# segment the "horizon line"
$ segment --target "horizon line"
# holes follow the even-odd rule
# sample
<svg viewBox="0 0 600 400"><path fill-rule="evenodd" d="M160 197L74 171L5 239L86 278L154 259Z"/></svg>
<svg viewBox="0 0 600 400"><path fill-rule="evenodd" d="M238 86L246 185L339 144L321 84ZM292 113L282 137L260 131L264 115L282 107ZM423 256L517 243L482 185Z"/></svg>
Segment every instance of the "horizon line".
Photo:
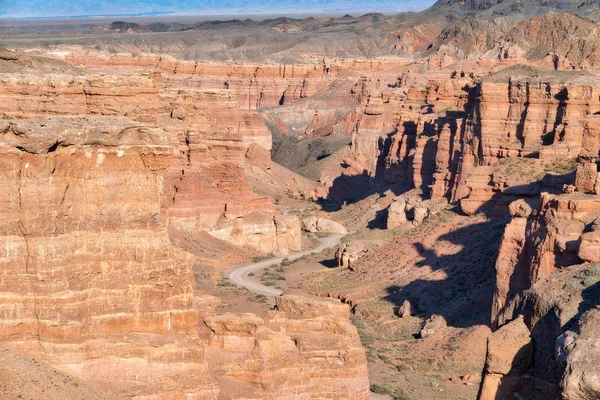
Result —
<svg viewBox="0 0 600 400"><path fill-rule="evenodd" d="M105 14L75 15L71 16L67 15L45 16L10 16L0 15L0 20L33 20L56 19L94 19L117 18L123 17L128 18L159 17L237 17L244 16L248 17L255 16L278 16L283 17L295 15L296 16L305 16L309 17L313 15L323 17L332 16L330 17L349 15L353 17L358 17L373 14L393 15L420 12L411 10L403 11L389 9L387 10L379 10L375 11L371 10L335 11L309 11L279 12L254 12L222 13L217 12L201 13L192 12L188 13L184 12L155 12L128 14Z"/></svg>

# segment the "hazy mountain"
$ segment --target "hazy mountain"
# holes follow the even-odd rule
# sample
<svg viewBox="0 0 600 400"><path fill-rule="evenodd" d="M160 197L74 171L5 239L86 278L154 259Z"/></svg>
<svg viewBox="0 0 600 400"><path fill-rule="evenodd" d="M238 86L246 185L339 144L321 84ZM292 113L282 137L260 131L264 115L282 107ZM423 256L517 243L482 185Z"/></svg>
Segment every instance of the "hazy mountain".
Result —
<svg viewBox="0 0 600 400"><path fill-rule="evenodd" d="M384 0L378 1L360 0L356 1L348 0L230 0L226 1L216 0L111 0L74 0L69 2L61 0L26 0L22 1L0 0L0 15L7 17L35 17L125 15L164 13L235 14L313 12L339 12L343 13L363 11L414 11L421 10L433 4L434 0Z"/></svg>
<svg viewBox="0 0 600 400"><path fill-rule="evenodd" d="M534 16L552 12L571 12L576 14L583 15L600 7L600 0L438 0L431 8L427 10L426 14L432 14L443 15L456 18L472 17L489 18L510 15L523 18L529 18Z"/></svg>

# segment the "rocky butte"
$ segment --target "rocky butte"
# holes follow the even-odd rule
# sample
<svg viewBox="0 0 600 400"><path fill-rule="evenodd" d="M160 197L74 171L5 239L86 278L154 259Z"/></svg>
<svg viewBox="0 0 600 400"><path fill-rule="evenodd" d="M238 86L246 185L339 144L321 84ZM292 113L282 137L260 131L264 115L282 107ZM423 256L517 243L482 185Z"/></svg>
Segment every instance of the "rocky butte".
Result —
<svg viewBox="0 0 600 400"><path fill-rule="evenodd" d="M597 1L443 0L423 12L386 15L188 22L145 21L108 23L84 20L62 24L0 21L0 108L0 340L7 381L2 396L44 398L42 387L54 398L225 399L367 399L374 394L396 399L483 399L588 400L600 398L599 353L600 211L600 75L597 58L600 5ZM248 288L262 286L259 294L234 285L226 279L231 270L266 264L243 276ZM343 236L335 249L310 252L336 235ZM44 378L39 385L29 370L34 366Z"/></svg>

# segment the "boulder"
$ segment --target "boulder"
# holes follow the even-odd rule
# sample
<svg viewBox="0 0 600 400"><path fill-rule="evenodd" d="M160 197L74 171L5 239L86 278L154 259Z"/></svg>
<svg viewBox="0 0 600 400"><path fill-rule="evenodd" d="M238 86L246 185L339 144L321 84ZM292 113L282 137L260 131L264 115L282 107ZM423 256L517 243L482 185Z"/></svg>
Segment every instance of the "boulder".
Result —
<svg viewBox="0 0 600 400"><path fill-rule="evenodd" d="M348 233L345 227L339 223L328 219L315 217L310 217L302 220L302 229L308 232L314 233L318 232L344 234Z"/></svg>
<svg viewBox="0 0 600 400"><path fill-rule="evenodd" d="M565 370L561 384L562 390L562 398L566 400L594 400L600 398L600 364L600 308L595 308L586 312L580 319L578 333L569 330L557 340L558 349L557 354L558 361L564 364Z"/></svg>
<svg viewBox="0 0 600 400"><path fill-rule="evenodd" d="M509 209L510 215L514 218L527 218L533 212L533 208L531 206L525 199L520 199L509 204Z"/></svg>
<svg viewBox="0 0 600 400"><path fill-rule="evenodd" d="M490 400L514 398L531 398L529 397L521 397L529 393L531 389L527 386L531 381L527 376L527 372L533 364L534 345L522 316L505 325L488 337L488 346L484 378L480 393L479 400Z"/></svg>
<svg viewBox="0 0 600 400"><path fill-rule="evenodd" d="M489 336L486 363L486 371L490 374L500 374L505 375L512 371L518 370L522 372L526 371L529 367L533 359L533 345L529 331L521 315L517 319L505 325Z"/></svg>
<svg viewBox="0 0 600 400"><path fill-rule="evenodd" d="M353 243L352 245L344 244L336 250L335 257L336 263L336 267L341 267L352 268L353 264L365 254L366 254L367 250L363 244L357 243Z"/></svg>
<svg viewBox="0 0 600 400"><path fill-rule="evenodd" d="M404 300L403 304L400 307L398 311L399 316L402 318L408 317L412 315L412 307L411 303L407 300Z"/></svg>
<svg viewBox="0 0 600 400"><path fill-rule="evenodd" d="M423 325L421 329L419 334L421 339L425 339L433 334L438 331L447 327L447 323L444 317L440 315L436 314L426 320Z"/></svg>
<svg viewBox="0 0 600 400"><path fill-rule="evenodd" d="M419 225L423 223L428 217L429 215L429 211L427 208L419 207L415 207L414 210L413 224L415 225Z"/></svg>
<svg viewBox="0 0 600 400"><path fill-rule="evenodd" d="M600 230L582 234L579 248L578 255L582 260L590 262L600 262Z"/></svg>

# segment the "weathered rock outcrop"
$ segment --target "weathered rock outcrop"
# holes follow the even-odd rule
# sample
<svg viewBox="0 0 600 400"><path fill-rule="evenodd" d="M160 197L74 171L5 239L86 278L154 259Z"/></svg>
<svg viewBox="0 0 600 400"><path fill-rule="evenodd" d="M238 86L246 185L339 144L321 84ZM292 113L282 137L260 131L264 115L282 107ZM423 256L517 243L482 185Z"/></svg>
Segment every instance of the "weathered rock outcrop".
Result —
<svg viewBox="0 0 600 400"><path fill-rule="evenodd" d="M168 133L162 129L121 118L50 118L2 121L0 127L1 139L2 190L3 249L0 259L2 274L0 314L0 340L87 380L108 383L137 398L183 397L205 399L227 396L228 391L242 382L242 393L261 393L262 398L281 398L318 393L334 398L364 399L368 397L366 361L356 330L348 321L349 307L336 301L291 294L278 299L278 310L262 322L268 329L258 332L245 352L228 343L244 343L245 335L241 329L218 329L218 321L227 320L227 315L214 317L215 298L195 294L191 255L172 247L166 228L161 219L160 200L165 170L170 166L173 152ZM207 334L201 327L204 317L213 333ZM245 316L250 322L263 320L253 316ZM256 345L263 349L259 354L252 352ZM232 382L218 380L220 375L228 377ZM289 354L290 345L297 350ZM215 351L222 356L213 359ZM294 363L288 363L294 353Z"/></svg>
<svg viewBox="0 0 600 400"><path fill-rule="evenodd" d="M365 244L359 243L352 243L351 245L345 244L338 248L335 253L335 257L336 267L352 268L352 265L368 252L368 248Z"/></svg>
<svg viewBox="0 0 600 400"><path fill-rule="evenodd" d="M340 234L346 234L347 232L346 228L338 222L333 221L329 219L316 217L308 217L302 221L302 227L305 231L314 233L315 232L331 233Z"/></svg>
<svg viewBox="0 0 600 400"><path fill-rule="evenodd" d="M529 365L523 368L494 372L493 362L488 359L481 399L488 399L498 395L509 396L514 394L534 398L592 399L596 396L598 386L594 366L596 354L589 346L595 347L595 308L598 303L598 268L597 264L577 265L583 262L597 262L597 221L600 214L600 196L575 193L558 195L542 194L539 205L528 204L521 200L510 205L512 222L507 226L496 266L497 275L491 325L497 330L492 337L513 329L519 318L523 318L528 330L519 329L521 340L527 341L530 335L535 351L532 357L521 353L512 355L513 365ZM488 347L488 354L501 354L500 350L493 348L491 338ZM577 182L581 181L579 174L586 174L585 169L579 168Z"/></svg>
<svg viewBox="0 0 600 400"><path fill-rule="evenodd" d="M533 157L549 164L558 159L574 159L582 151L582 142L595 122L594 111L598 107L597 98L593 93L597 84L591 77L575 76L566 84L556 82L557 76L531 75L532 71L525 73L524 79L516 69L513 76L510 69L483 82L477 87L473 111L467 122L467 134L453 200L460 200L463 211L473 213L484 210L495 204L505 207L511 200L523 196L536 196L540 189L530 183L545 169L533 165L520 174L511 173L511 167L503 170L499 167L500 160L508 158Z"/></svg>
<svg viewBox="0 0 600 400"><path fill-rule="evenodd" d="M521 208L518 203L511 205L513 212L513 220L507 227L496 267L497 273L497 287L492 314L492 322L494 326L501 326L504 322L501 318L503 307L516 295L527 289L538 280L551 275L560 269L581 263L586 258L594 259L595 231L591 230L600 214L600 197L577 194L557 196L543 193L538 211L533 214L524 203ZM522 214L521 209L525 210Z"/></svg>
<svg viewBox="0 0 600 400"><path fill-rule="evenodd" d="M118 381L127 393L140 397L162 394L210 398L216 393L208 381L203 348L197 339L198 311L194 304L193 274L190 255L172 247L166 228L161 222L159 194L162 190L163 172L171 163L172 151L169 135L162 129L121 118L50 118L0 121L1 159L1 196L3 245L0 260L2 273L0 314L0 340L29 354L34 354L53 365L87 379L108 382Z"/></svg>
<svg viewBox="0 0 600 400"><path fill-rule="evenodd" d="M330 82L329 75L340 72L345 66L338 64L319 63L311 64L287 65L268 63L198 62L180 60L167 55L145 54L134 57L130 54L124 53L114 55L102 54L74 48L64 59L70 63L86 68L136 69L142 71L158 71L167 75L177 75L193 77L194 86L212 89L229 89L234 93L239 105L243 109L253 110L292 103L315 94Z"/></svg>
<svg viewBox="0 0 600 400"><path fill-rule="evenodd" d="M596 317L573 305L590 287L591 268L563 282L569 295L556 304L544 295L546 291L557 296L561 275L583 262L597 262L600 243L598 232L600 181L598 170L600 143L598 78L590 72L544 71L530 66L535 63L553 70L576 69L595 64L593 22L554 15L523 22L504 20L459 23L454 30L445 30L425 58L408 64L396 60L397 71L385 70L386 65L322 61L295 66L178 61L170 57L71 53L66 59L97 72L75 71L67 76L52 72L42 78L28 73L0 75L0 111L9 118L86 115L124 117L134 120L136 132L159 131L177 146L171 161L147 174L160 192L158 216L172 228L189 235L207 231L216 238L268 252L285 253L299 248L299 220L275 213L268 199L254 195L244 181L244 157L258 147L270 149L269 133L255 110L286 105L286 109L264 112L269 124L297 139L335 134L351 134L351 144L342 158L332 157L335 170L321 181L339 205L357 193L357 187L368 194L378 192L386 182L405 189L418 188L425 196L459 203L464 214L509 211L513 219L506 229L496 265L496 286L491 319L496 332L490 339L482 396L533 396L539 398L568 397L579 398L596 393L595 375L585 371L595 358L582 359L582 350L594 345L590 333ZM264 396L280 396L279 388L299 387L302 394L310 392L313 383L295 381L295 371L279 364L276 373L268 354L278 355L290 349L301 364L316 357L312 350L303 352L290 336L299 326L280 300L281 308L263 319L252 316L207 316L214 368ZM408 218L420 224L432 210L418 205L410 207L400 199L388 209L388 226L397 227ZM72 145L61 138L32 153L15 139L9 153L50 160ZM314 219L304 224L311 231L342 232L346 230L328 221ZM101 75L104 68L134 69L143 74ZM72 212L84 228L100 217ZM340 264L351 264L353 253L341 249L338 258ZM548 23L561 31L542 38L539 33ZM46 249L38 255L26 255L25 272L34 258L48 257ZM26 239L24 252L30 253L34 238L21 232ZM426 35L414 38L416 47L427 47ZM112 224L111 210L94 209ZM349 70L366 72L359 78L347 78ZM110 157L92 154L102 167ZM576 180L571 174L576 158L580 158ZM397 36L414 34L419 30L401 29ZM558 338L564 334L564 345L556 356ZM313 324L312 316L302 315L302 324ZM228 358L226 348L243 355ZM5 132L24 131L9 124ZM319 363L325 374L338 374ZM567 187L569 193L558 195L564 184L572 185ZM26 161L29 170L42 162ZM332 100L329 108L318 107L325 100ZM126 165L116 164L124 170L141 171ZM277 330L275 321L280 321L286 332ZM321 382L321 377L311 376L308 381ZM576 289L577 279L588 286ZM143 153L142 162L147 169L147 153ZM538 32L533 39L523 32ZM5 61L20 61L6 54ZM425 325L424 336L433 333ZM575 330L576 319L583 324Z"/></svg>
<svg viewBox="0 0 600 400"><path fill-rule="evenodd" d="M166 171L161 212L171 226L187 233L206 231L221 239L240 245L248 245L262 251L284 254L300 248L300 224L291 217L276 216L268 198L254 195L246 184L244 176L244 157L247 146L253 143L270 148L270 134L257 114L240 113L235 98L228 90L209 90L197 89L178 78L151 74L121 74L117 75L89 74L79 71L75 74L58 74L41 76L33 74L4 74L0 76L1 98L0 112L8 118L25 118L57 115L66 117L87 115L120 116L162 127L167 131L176 148L176 156ZM269 145L265 144L264 138L269 138Z"/></svg>
<svg viewBox="0 0 600 400"><path fill-rule="evenodd" d="M427 219L436 214L447 204L443 198L441 199L427 200L423 201L413 196L408 198L404 196L399 196L393 200L387 210L387 229L396 229L411 220L413 225L420 225Z"/></svg>
<svg viewBox="0 0 600 400"><path fill-rule="evenodd" d="M179 142L178 156L166 172L163 211L167 223L188 234L205 231L218 238L242 246L250 246L267 253L286 254L300 249L300 223L297 218L285 215L275 215L270 198L254 195L245 181L244 168L247 145L241 132L232 128L228 122L218 124L214 121L228 121L224 114L235 113L237 106L227 91L189 92L175 85L164 96L174 96L168 99L171 104L177 104L188 111L184 120L165 117L159 121Z"/></svg>
<svg viewBox="0 0 600 400"><path fill-rule="evenodd" d="M524 398L541 399L563 398L568 399L594 399L597 392L597 369L594 363L597 356L597 307L599 291L598 282L600 275L597 264L572 266L564 268L545 278L541 278L528 290L516 296L503 311L502 320L509 321L489 337L488 354L481 399L507 398L518 395Z"/></svg>
<svg viewBox="0 0 600 400"><path fill-rule="evenodd" d="M326 398L349 399L365 399L369 397L366 362L356 328L348 322L349 306L333 299L317 299L298 292L290 292L277 299L276 308L263 319L250 314L227 314L207 319L206 323L213 333L211 340L212 347L208 357L210 364L214 359L220 374L254 388L258 396L270 399Z"/></svg>
<svg viewBox="0 0 600 400"><path fill-rule="evenodd" d="M600 309L596 307L591 309L580 316L577 327L560 336L557 342L558 348L558 361L565 364L565 371L560 384L563 398L571 400L590 400L600 397L600 377L598 371L598 365L600 354L598 350L600 338Z"/></svg>
<svg viewBox="0 0 600 400"><path fill-rule="evenodd" d="M566 82L558 72L553 73L528 67L520 66L506 69L483 79L457 74L443 82L433 76L427 81L407 74L400 79L396 88L388 89L398 93L386 106L395 108L396 130L383 150L384 162L380 170L381 176L387 181L420 188L426 196L446 197L453 202L460 202L463 211L472 214L489 209L506 210L509 203L519 198L539 196L540 187L531 183L541 179L558 160L574 160L580 156L590 160L590 164L579 168L589 168L589 177L582 175L579 185L593 192L598 175L593 166L597 156L597 112L600 107L598 96L594 94L600 84L592 74L581 72L572 73ZM570 182L555 176L542 183L554 187ZM527 165L514 163L521 158L528 158ZM517 165L528 170L516 173Z"/></svg>
<svg viewBox="0 0 600 400"><path fill-rule="evenodd" d="M528 327L521 316L505 325L488 337L485 377L481 387L480 400L486 400L507 399L517 394L522 397L532 395L530 388L532 377L530 376L533 362L534 350Z"/></svg>

